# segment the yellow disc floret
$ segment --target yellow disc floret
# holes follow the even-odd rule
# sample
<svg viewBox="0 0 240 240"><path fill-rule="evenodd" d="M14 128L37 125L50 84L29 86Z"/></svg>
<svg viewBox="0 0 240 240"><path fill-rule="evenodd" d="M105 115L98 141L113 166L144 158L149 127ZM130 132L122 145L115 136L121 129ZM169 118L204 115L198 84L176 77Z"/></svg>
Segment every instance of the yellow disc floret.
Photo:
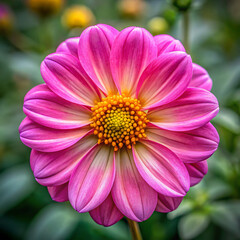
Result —
<svg viewBox="0 0 240 240"><path fill-rule="evenodd" d="M98 144L102 143L112 145L115 151L121 148L125 145L127 148L131 149L132 145L136 143L139 139L146 137L145 131L146 125L149 121L146 116L146 112L139 110L141 109L141 105L139 100L128 97L124 95L113 95L105 98L100 102L96 103L94 107L91 108L92 112L91 125L94 129L94 134L98 136Z"/></svg>

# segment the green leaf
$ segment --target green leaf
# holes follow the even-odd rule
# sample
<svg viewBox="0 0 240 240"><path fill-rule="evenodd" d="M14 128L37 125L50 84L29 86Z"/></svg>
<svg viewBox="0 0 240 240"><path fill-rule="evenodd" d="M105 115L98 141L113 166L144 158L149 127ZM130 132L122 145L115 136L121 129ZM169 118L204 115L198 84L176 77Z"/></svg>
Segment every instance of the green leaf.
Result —
<svg viewBox="0 0 240 240"><path fill-rule="evenodd" d="M78 222L78 218L81 216L73 210L67 207L63 204L53 204L49 205L40 211L33 220L28 229L25 240L41 240L45 239L50 240L58 240L67 239L74 229Z"/></svg>
<svg viewBox="0 0 240 240"><path fill-rule="evenodd" d="M41 58L39 55L33 54L27 53L29 54L18 53L16 53L11 55L10 64L12 72L25 76L29 77L32 80L37 84L41 83L43 82L41 77L40 70Z"/></svg>
<svg viewBox="0 0 240 240"><path fill-rule="evenodd" d="M112 226L108 227L104 227L95 223L89 215L88 215L81 219L81 220L87 223L88 223L89 227L94 231L101 233L101 235L103 235L110 238L110 239L127 240L129 239L130 234L128 229L124 223L124 222L121 221L117 223Z"/></svg>
<svg viewBox="0 0 240 240"><path fill-rule="evenodd" d="M8 210L16 205L29 195L33 189L34 184L34 180L29 168L25 165L20 165L22 166L16 166L4 171L0 176L0 197L1 195L0 202L0 214L2 214Z"/></svg>
<svg viewBox="0 0 240 240"><path fill-rule="evenodd" d="M214 118L213 122L227 129L232 132L237 134L240 133L240 119L238 115L238 114L233 111L229 109L221 109L221 110L218 115Z"/></svg>
<svg viewBox="0 0 240 240"><path fill-rule="evenodd" d="M207 188L208 197L212 200L214 200L228 196L231 194L231 189L227 183L222 180L214 179L213 179L208 183Z"/></svg>
<svg viewBox="0 0 240 240"><path fill-rule="evenodd" d="M20 141L19 139L18 132L18 128L20 123L24 117L24 113L20 110L19 104L14 103L10 102L6 99L1 99L0 104L0 113L1 111L0 120L0 143L5 143L12 140L16 142L16 141Z"/></svg>
<svg viewBox="0 0 240 240"><path fill-rule="evenodd" d="M240 57L235 60L227 63L224 61L220 61L220 63L218 64L214 64L214 66L208 71L210 75L213 80L213 87L212 91L217 98L221 106L222 105L223 105L229 97L233 94L236 89L236 81L238 81L239 71ZM221 55L219 54L218 54L220 59Z"/></svg>
<svg viewBox="0 0 240 240"><path fill-rule="evenodd" d="M180 216L184 215L189 212L193 209L193 205L192 202L186 199L183 199L182 203L181 203L177 209L169 213L168 214L168 218L171 220Z"/></svg>
<svg viewBox="0 0 240 240"><path fill-rule="evenodd" d="M179 226L178 226L180 237L184 239L191 239L197 236L204 231L207 227L209 223L209 216L203 213L192 213L188 215L187 215L180 219Z"/></svg>
<svg viewBox="0 0 240 240"><path fill-rule="evenodd" d="M209 175L213 173L217 174L217 176L220 176L222 181L230 175L231 175L232 171L231 163L228 158L224 155L223 156L222 150L221 152L219 148L213 155L212 155L208 161L209 169ZM225 183L226 184L227 184L226 180Z"/></svg>
<svg viewBox="0 0 240 240"><path fill-rule="evenodd" d="M228 200L227 202L226 200L225 206L226 204L228 208L237 215L240 220L240 217L240 200ZM239 225L240 223L240 222L239 220Z"/></svg>
<svg viewBox="0 0 240 240"><path fill-rule="evenodd" d="M94 222L94 230L95 230L102 233L102 234L111 238L112 239L124 240L128 240L130 235L130 233L126 227L123 222L119 222L116 224L112 226L108 227L107 228L99 225Z"/></svg>
<svg viewBox="0 0 240 240"><path fill-rule="evenodd" d="M211 213L211 217L213 221L214 222L221 227L229 231L234 233L236 236L240 237L240 224L238 214L236 214L240 212L235 211L234 208L232 210L232 203L223 202L214 205ZM238 209L240 206L240 202L238 202L237 207L239 207L235 209Z"/></svg>
<svg viewBox="0 0 240 240"><path fill-rule="evenodd" d="M35 217L29 227L27 231L25 239L28 240L41 240L45 239L50 240L60 240L71 239L75 232L75 229L85 227L84 231L86 231L92 234L95 233L99 236L99 239L105 239L128 240L130 235L126 227L122 221L110 227L104 227L99 225L92 220L89 214L79 213L75 211L72 207L67 204L61 203L55 203L50 205L49 205L40 211Z"/></svg>

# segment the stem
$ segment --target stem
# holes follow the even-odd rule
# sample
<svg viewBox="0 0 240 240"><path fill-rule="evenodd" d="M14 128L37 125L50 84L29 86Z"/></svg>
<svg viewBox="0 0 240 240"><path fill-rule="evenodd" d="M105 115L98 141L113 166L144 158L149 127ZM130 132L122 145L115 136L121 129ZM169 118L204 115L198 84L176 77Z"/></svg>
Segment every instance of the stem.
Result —
<svg viewBox="0 0 240 240"><path fill-rule="evenodd" d="M142 240L142 238L138 223L127 218L127 219L131 233L132 237L133 240Z"/></svg>
<svg viewBox="0 0 240 240"><path fill-rule="evenodd" d="M183 43L187 53L189 53L190 49L189 42L189 12L187 9L183 14Z"/></svg>
<svg viewBox="0 0 240 240"><path fill-rule="evenodd" d="M41 26L39 34L39 38L41 42L43 45L44 51L51 52L51 49L53 45L53 29L51 27L51 20L50 22L48 18L40 18L40 26Z"/></svg>

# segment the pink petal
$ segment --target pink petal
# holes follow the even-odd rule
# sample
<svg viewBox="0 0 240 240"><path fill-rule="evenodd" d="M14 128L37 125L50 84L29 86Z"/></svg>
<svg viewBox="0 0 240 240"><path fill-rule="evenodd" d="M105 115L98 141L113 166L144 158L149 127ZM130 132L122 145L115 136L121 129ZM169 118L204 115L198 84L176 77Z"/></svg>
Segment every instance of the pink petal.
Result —
<svg viewBox="0 0 240 240"><path fill-rule="evenodd" d="M168 197L161 194L158 194L158 202L157 204L156 211L164 213L170 212L174 210L179 206L183 199L183 197Z"/></svg>
<svg viewBox="0 0 240 240"><path fill-rule="evenodd" d="M106 227L110 226L114 224L124 217L122 213L121 213L113 202L111 194L109 194L109 195L101 205L100 205L96 208L90 211L90 215L95 222Z"/></svg>
<svg viewBox="0 0 240 240"><path fill-rule="evenodd" d="M162 129L150 124L147 129L146 132L148 139L159 143L165 146L175 153L183 162L188 163L192 163L204 160L210 157L217 149L219 141L219 137L217 132L215 128L213 127L211 123L207 123L207 124L199 128L192 130L184 132L176 132Z"/></svg>
<svg viewBox="0 0 240 240"><path fill-rule="evenodd" d="M161 35L154 36L154 39L158 49L158 56L164 53L176 51L181 51L185 52L185 50L181 42L168 35L163 34Z"/></svg>
<svg viewBox="0 0 240 240"><path fill-rule="evenodd" d="M212 86L212 80L205 69L198 65L194 63L193 64L193 74L192 79L189 85L189 87L197 87L205 89L209 91L211 90Z"/></svg>
<svg viewBox="0 0 240 240"><path fill-rule="evenodd" d="M91 116L91 111L85 107L74 103L69 102L61 98L54 93L44 84L35 87L26 94L24 101L23 110L26 115L31 119L36 122L47 127L61 129L69 129L78 128L89 124Z"/></svg>
<svg viewBox="0 0 240 240"><path fill-rule="evenodd" d="M73 172L70 179L69 184L69 198L70 202L74 209L80 212L87 212L97 207L106 199L110 192L112 187L115 175L115 163L113 151L113 148L109 146L96 144L82 159L76 167Z"/></svg>
<svg viewBox="0 0 240 240"><path fill-rule="evenodd" d="M174 52L170 53L164 54L159 57L151 62L145 70L142 75L140 79L138 84L136 93L138 99L140 99L143 108L147 109L163 105L172 101L179 97L186 89L192 77L192 62L190 56L183 52Z"/></svg>
<svg viewBox="0 0 240 240"><path fill-rule="evenodd" d="M117 152L116 153L116 175L114 183L112 190L112 196L115 203L118 209L127 217L135 221L143 221L149 218L155 210L157 202L157 194L144 180L139 173L135 165L131 151L124 148Z"/></svg>
<svg viewBox="0 0 240 240"><path fill-rule="evenodd" d="M58 47L56 51L57 52L62 53L60 52L70 54L77 58L78 58L78 51L79 37L72 37L74 38L70 38L61 43Z"/></svg>
<svg viewBox="0 0 240 240"><path fill-rule="evenodd" d="M217 100L215 96L211 93L203 89L197 88L188 88L180 97L172 102L156 108L148 112L148 119L155 125L161 128L174 131L186 131L201 127L207 123L218 114L219 108Z"/></svg>
<svg viewBox="0 0 240 240"><path fill-rule="evenodd" d="M208 170L208 165L206 159L205 161L197 162L198 163L185 164L186 167L189 173L190 177L190 182L191 186L193 186L200 182L205 175L207 174Z"/></svg>
<svg viewBox="0 0 240 240"><path fill-rule="evenodd" d="M80 62L88 74L94 81L98 86L101 89L105 92L110 93L117 93L117 90L114 81L112 77L110 65L110 53L113 41L118 33L118 31L110 26L101 24L94 26L90 27L83 31L80 37L78 53Z"/></svg>
<svg viewBox="0 0 240 240"><path fill-rule="evenodd" d="M139 79L143 71L146 67L157 55L157 49L154 40L152 36L149 32L144 29L136 27L129 27L120 32L120 34L116 38L114 42L112 47L110 61L111 59L111 66L114 79L119 91L120 92L132 96L135 94L136 87Z"/></svg>
<svg viewBox="0 0 240 240"><path fill-rule="evenodd" d="M41 185L50 186L60 185L69 181L71 175L74 168L80 161L85 154L96 144L97 140L94 135L89 134L72 146L68 148L61 151L49 153L40 152L35 150L32 150L30 158L30 165L36 179Z"/></svg>
<svg viewBox="0 0 240 240"><path fill-rule="evenodd" d="M64 53L54 53L47 56L41 65L41 73L44 80L49 88L55 93L61 97L69 101L74 103L81 104L89 106L93 106L95 101L99 101L101 97L99 90L96 86L88 76L79 62L77 58L72 55Z"/></svg>
<svg viewBox="0 0 240 240"><path fill-rule="evenodd" d="M56 186L48 187L48 191L52 199L53 200L57 202L63 202L68 201L68 181L67 183L60 185Z"/></svg>
<svg viewBox="0 0 240 240"><path fill-rule="evenodd" d="M183 163L174 153L164 146L158 143L152 141L146 140L142 140L133 147L133 152L134 160L138 170L147 183L158 192L164 195L172 197L178 197L185 196L187 191L189 190L190 184L189 175L186 168Z"/></svg>
<svg viewBox="0 0 240 240"><path fill-rule="evenodd" d="M66 148L72 145L81 139L85 134L91 130L88 126L76 129L64 130L54 129L42 126L34 122L27 117L22 121L22 122L19 128L20 136L21 141L27 146L36 150L45 152L49 152L58 151Z"/></svg>

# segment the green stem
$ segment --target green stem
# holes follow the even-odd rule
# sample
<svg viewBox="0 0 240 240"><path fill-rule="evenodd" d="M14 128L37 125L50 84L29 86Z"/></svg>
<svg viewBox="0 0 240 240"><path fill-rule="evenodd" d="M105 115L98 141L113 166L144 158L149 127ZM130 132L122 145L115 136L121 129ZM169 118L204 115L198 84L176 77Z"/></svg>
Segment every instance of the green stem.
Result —
<svg viewBox="0 0 240 240"><path fill-rule="evenodd" d="M45 51L50 52L53 45L53 30L51 26L51 21L47 18L40 18L40 20L41 28L39 33L40 35L40 39L41 39L45 49Z"/></svg>
<svg viewBox="0 0 240 240"><path fill-rule="evenodd" d="M183 14L183 42L185 49L187 53L190 53L189 37L189 12L187 9Z"/></svg>
<svg viewBox="0 0 240 240"><path fill-rule="evenodd" d="M138 223L127 218L127 219L131 233L132 237L133 240L142 240L142 238Z"/></svg>

